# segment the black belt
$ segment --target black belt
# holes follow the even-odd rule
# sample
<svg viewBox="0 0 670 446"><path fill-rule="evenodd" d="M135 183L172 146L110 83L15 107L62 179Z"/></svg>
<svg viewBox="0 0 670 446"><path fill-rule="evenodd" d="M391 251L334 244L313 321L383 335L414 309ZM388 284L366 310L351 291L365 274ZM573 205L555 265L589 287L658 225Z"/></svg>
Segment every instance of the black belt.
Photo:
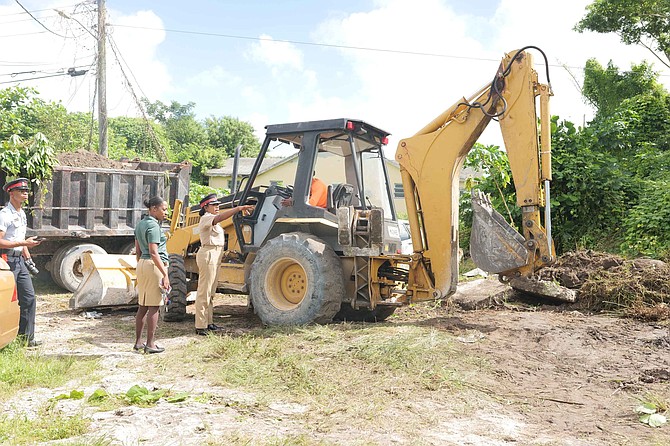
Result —
<svg viewBox="0 0 670 446"><path fill-rule="evenodd" d="M23 253L23 250L20 251L12 249L2 249L0 252L2 254L13 257L21 257Z"/></svg>

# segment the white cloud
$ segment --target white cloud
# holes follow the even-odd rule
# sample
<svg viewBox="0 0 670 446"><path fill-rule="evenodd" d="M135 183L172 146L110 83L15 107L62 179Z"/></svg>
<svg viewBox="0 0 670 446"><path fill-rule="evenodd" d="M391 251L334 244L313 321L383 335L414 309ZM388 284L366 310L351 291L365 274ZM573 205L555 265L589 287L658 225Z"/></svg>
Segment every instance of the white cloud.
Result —
<svg viewBox="0 0 670 446"><path fill-rule="evenodd" d="M2 52L0 59L0 73L36 70L36 72L14 77L1 76L0 81L29 78L66 72L68 68L88 69L87 75L77 77L63 76L23 81L17 84L26 87L35 87L40 93L40 97L46 100L62 101L69 111L90 111L95 89L95 55L97 51L97 41L74 21L59 16L53 11L44 10L37 14L43 24L58 34L77 37L64 39L46 31L36 22L28 17L18 6L13 3L0 6L0 36L11 36L1 38ZM166 66L157 59L156 49L166 37L164 32L109 26L108 31L117 45L119 56L124 59L123 67L138 97L146 95L151 98L162 95L169 87L170 79ZM107 45L107 103L109 116L128 115L137 115L137 109L123 77L112 48ZM163 28L162 20L151 11L140 11L127 16L109 8L107 22L116 25L140 26L154 28ZM89 26L96 21L96 12L80 6L73 10L71 1L62 0L45 5L41 5L41 9L56 8L75 18L85 26ZM18 83L0 84L0 87L9 87Z"/></svg>
<svg viewBox="0 0 670 446"><path fill-rule="evenodd" d="M572 75L580 83L584 79L581 68L589 57L596 57L605 65L610 58L622 69L630 68L630 63L650 58L643 48L622 45L616 35L580 34L571 30L584 14L584 8L592 0L567 0L559 6L533 0L501 0L494 16L488 19L454 13L449 1L429 0L387 0L376 2L377 9L323 22L314 34L314 40L355 47L379 48L410 52L448 55L457 57L436 57L345 49L341 50L342 57L351 63L353 73L362 85L355 96L345 99L348 114L363 118L393 133L391 149L399 138L410 136L442 111L464 96L468 96L491 79L504 53L528 45L536 45L546 52L550 65L569 65L571 74L563 67L550 67L550 74L555 95L551 104L552 113L579 124L592 117L592 111L584 104ZM310 110L323 110L332 105L333 99L325 95L308 105ZM544 63L540 54L533 52L541 81L545 81ZM481 142L501 144L496 132L486 131Z"/></svg>
<svg viewBox="0 0 670 446"><path fill-rule="evenodd" d="M287 70L285 69L300 71L303 67L303 54L294 44L280 41L276 41L270 36L266 34L259 35L259 41L251 46L250 56L253 60L261 62L272 68L275 74L280 73L280 70Z"/></svg>

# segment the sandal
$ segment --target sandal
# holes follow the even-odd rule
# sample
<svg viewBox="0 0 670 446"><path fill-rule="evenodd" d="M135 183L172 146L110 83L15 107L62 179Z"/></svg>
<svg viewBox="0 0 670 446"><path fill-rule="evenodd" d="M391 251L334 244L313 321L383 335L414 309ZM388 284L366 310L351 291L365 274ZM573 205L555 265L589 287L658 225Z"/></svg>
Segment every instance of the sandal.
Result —
<svg viewBox="0 0 670 446"><path fill-rule="evenodd" d="M157 346L157 345L153 348L150 347L145 345L144 348L144 353L147 354L161 353L165 351L165 348Z"/></svg>
<svg viewBox="0 0 670 446"><path fill-rule="evenodd" d="M146 344L141 344L143 345L134 345L133 348L134 352L139 352L145 348L146 346Z"/></svg>

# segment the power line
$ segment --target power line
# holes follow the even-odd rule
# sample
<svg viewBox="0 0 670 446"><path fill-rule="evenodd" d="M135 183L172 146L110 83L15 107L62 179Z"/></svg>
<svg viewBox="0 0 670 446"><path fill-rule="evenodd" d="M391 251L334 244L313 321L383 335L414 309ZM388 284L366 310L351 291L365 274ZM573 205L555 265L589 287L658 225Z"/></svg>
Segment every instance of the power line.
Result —
<svg viewBox="0 0 670 446"><path fill-rule="evenodd" d="M27 13L34 13L46 11L51 11L54 9L52 8L45 8L47 9L43 9L33 10L27 11L14 13L4 14L0 15L0 17L4 17L17 15L21 15ZM80 4L74 4L72 5L62 6L62 8L67 8L75 6L77 6Z"/></svg>
<svg viewBox="0 0 670 446"><path fill-rule="evenodd" d="M124 79L128 87L128 89L144 119L147 129L147 131L153 140L158 158L164 161L168 161L168 157L165 149L159 140L153 129L142 104L135 93L133 86L125 72L121 60L125 61L122 57L115 42L109 34L107 36L111 48ZM129 65L126 64L136 82L137 80L132 72ZM138 88L140 88L138 83Z"/></svg>
<svg viewBox="0 0 670 446"><path fill-rule="evenodd" d="M14 77L23 74L38 74L36 73L53 74L64 73L67 69L65 68L61 68L50 72L42 70L30 70L17 72L0 74L0 76L9 76ZM90 66L87 65L83 66L71 67L67 68L71 70L76 70L82 68L90 68Z"/></svg>
<svg viewBox="0 0 670 446"><path fill-rule="evenodd" d="M18 34L4 35L0 35L0 38L15 37L40 34L44 34L47 32L45 31L38 31L36 32L22 33Z"/></svg>
<svg viewBox="0 0 670 446"><path fill-rule="evenodd" d="M70 37L61 35L48 28L29 11L18 1L20 0L15 0L16 3L41 26L46 30L55 35L62 38L72 38Z"/></svg>
<svg viewBox="0 0 670 446"><path fill-rule="evenodd" d="M500 59L486 58L479 58L468 56L461 56L433 53L413 51L397 50L369 47L365 47L331 44L312 42L255 37L227 34L205 32L162 28L149 27L126 25L110 24L110 26L126 28L150 30L195 35L257 41L262 41L274 43L289 43L298 45L322 47L341 49L347 49L388 53L412 55L436 57L496 62Z"/></svg>
<svg viewBox="0 0 670 446"><path fill-rule="evenodd" d="M148 30L151 31L161 31L182 34L196 35L234 39L266 42L275 43L288 43L298 45L330 48L377 52L395 54L423 56L467 60L494 62L499 62L501 59L466 56L451 55L447 54L392 49L345 45L331 44L283 39L277 39L207 32L184 30L129 25L109 24L111 26L124 28ZM563 64L547 64L551 67L562 68L568 68L584 70L584 66L570 66ZM658 74L662 77L670 76L665 74ZM545 64L537 64L542 66Z"/></svg>
<svg viewBox="0 0 670 446"><path fill-rule="evenodd" d="M70 74L68 73L59 73L57 74L53 74L49 75L30 78L19 79L10 81L6 81L0 82L0 84L17 83L25 81L29 81L47 78L62 76L66 76Z"/></svg>

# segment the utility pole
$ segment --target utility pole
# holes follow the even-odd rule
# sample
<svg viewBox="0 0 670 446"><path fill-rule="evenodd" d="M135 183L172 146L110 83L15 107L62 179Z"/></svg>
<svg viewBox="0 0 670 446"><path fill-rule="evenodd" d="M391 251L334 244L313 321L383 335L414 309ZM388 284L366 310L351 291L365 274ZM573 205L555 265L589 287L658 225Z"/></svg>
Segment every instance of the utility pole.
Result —
<svg viewBox="0 0 670 446"><path fill-rule="evenodd" d="M108 151L107 118L106 95L106 22L105 0L97 0L98 12L98 43L97 66L97 81L98 103L99 150L99 154L107 157Z"/></svg>

